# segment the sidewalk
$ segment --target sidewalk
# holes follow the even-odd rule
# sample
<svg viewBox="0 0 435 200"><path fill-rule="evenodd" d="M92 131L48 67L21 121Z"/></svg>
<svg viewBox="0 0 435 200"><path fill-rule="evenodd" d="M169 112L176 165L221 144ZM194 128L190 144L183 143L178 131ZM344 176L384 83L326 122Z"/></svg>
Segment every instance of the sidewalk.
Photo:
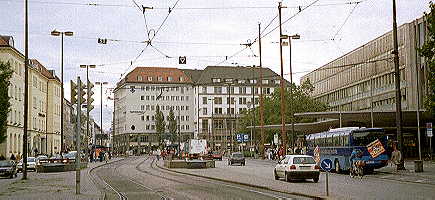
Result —
<svg viewBox="0 0 435 200"><path fill-rule="evenodd" d="M435 185L435 162L433 161L424 161L423 164L423 172L416 173L415 170L414 160L406 160L404 164L405 164L405 166L406 170L402 170L396 171L396 166L393 166L389 165L380 169L375 170L375 175L379 178L394 180L409 182L420 183Z"/></svg>
<svg viewBox="0 0 435 200"><path fill-rule="evenodd" d="M0 199L22 200L27 199L55 200L62 199L74 200L75 199L79 200L84 199L95 200L102 199L102 195L96 186L91 180L88 173L91 169L106 163L104 162L99 162L95 163L88 163L88 168L81 170L81 195L75 195L75 180L76 172L74 171L51 173L44 173L28 172L28 180L21 180L22 174L21 172L13 181L6 181L0 178ZM122 158L114 158L109 162L113 162Z"/></svg>

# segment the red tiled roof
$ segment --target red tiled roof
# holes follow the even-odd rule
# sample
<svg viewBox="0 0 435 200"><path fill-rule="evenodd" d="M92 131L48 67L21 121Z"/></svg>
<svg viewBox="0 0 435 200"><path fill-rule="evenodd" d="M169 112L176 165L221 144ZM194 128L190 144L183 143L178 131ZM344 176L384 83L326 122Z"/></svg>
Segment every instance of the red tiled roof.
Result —
<svg viewBox="0 0 435 200"><path fill-rule="evenodd" d="M0 35L0 46L9 46L8 42L3 38L4 37Z"/></svg>
<svg viewBox="0 0 435 200"><path fill-rule="evenodd" d="M124 81L130 83L192 83L191 79L182 71L176 68L156 67L137 67L132 71L125 77ZM171 77L172 79L170 82L167 77ZM159 77L161 77L162 81L159 81ZM182 77L182 81L181 82L180 77ZM153 77L151 78L149 80L149 77Z"/></svg>
<svg viewBox="0 0 435 200"><path fill-rule="evenodd" d="M34 59L30 59L32 64L36 68L40 71L42 75L49 79L55 79L55 77L41 64L38 60Z"/></svg>

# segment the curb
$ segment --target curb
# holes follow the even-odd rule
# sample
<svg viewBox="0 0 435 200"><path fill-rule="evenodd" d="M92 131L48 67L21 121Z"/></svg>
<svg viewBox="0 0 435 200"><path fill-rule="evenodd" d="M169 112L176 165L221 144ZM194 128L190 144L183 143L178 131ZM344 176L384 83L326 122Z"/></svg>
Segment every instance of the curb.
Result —
<svg viewBox="0 0 435 200"><path fill-rule="evenodd" d="M181 174L193 176L208 179L218 181L229 183L246 186L261 189L276 192L282 193L299 196L305 197L309 198L322 200L323 199L327 199L326 197L318 196L311 195L302 193L292 192L283 191L264 186L262 186L251 184L240 182L224 179L213 177L206 176L195 174L184 172L182 172L159 166L161 165L156 164L157 167L163 170Z"/></svg>
<svg viewBox="0 0 435 200"><path fill-rule="evenodd" d="M127 158L123 157L121 159L110 162L104 163L102 164L89 169L87 174L91 181L96 186L100 193L100 198L98 199L102 200L106 200L106 193L104 192L99 188L97 182L96 184L96 180L92 177L90 173L94 170L98 168L102 167L106 165L118 162L126 159Z"/></svg>

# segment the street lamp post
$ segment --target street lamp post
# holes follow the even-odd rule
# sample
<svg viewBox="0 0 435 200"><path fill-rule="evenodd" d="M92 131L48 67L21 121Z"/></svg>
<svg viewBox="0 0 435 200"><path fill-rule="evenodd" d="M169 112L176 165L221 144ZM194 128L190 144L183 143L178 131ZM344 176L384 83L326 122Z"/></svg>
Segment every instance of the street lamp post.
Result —
<svg viewBox="0 0 435 200"><path fill-rule="evenodd" d="M291 143L294 147L295 145L295 134L294 119L293 94L293 77L291 55L292 55L291 46L291 39L300 39L300 35L296 34L294 35L283 35L281 36L282 38L283 39L287 37L288 38L289 52L289 61L290 79L290 106L291 116L292 134L292 139Z"/></svg>
<svg viewBox="0 0 435 200"><path fill-rule="evenodd" d="M103 89L103 85L107 85L109 83L107 82L95 82L96 85L100 85L100 130L101 138L103 135L103 116L102 118L103 113L102 111L103 105L102 101L103 97L102 99L103 91L102 93ZM101 140L101 144L102 146L103 141L102 137Z"/></svg>
<svg viewBox="0 0 435 200"><path fill-rule="evenodd" d="M63 116L64 110L63 106L64 92L63 73L63 41L64 35L67 36L73 36L73 32L71 31L66 31L62 32L55 29L51 33L52 36L61 36L61 152L64 152L64 144L63 140L64 138L63 129L64 123Z"/></svg>

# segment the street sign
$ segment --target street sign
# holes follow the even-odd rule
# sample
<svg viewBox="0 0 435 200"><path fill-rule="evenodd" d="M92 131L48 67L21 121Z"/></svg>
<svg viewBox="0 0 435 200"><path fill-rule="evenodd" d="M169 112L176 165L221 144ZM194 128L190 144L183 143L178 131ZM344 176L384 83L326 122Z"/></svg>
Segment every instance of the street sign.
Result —
<svg viewBox="0 0 435 200"><path fill-rule="evenodd" d="M247 134L245 134L243 140L245 142L249 141L249 135Z"/></svg>
<svg viewBox="0 0 435 200"><path fill-rule="evenodd" d="M427 137L433 137L432 127L432 123L426 123L427 132L425 133L427 133Z"/></svg>
<svg viewBox="0 0 435 200"><path fill-rule="evenodd" d="M274 141L273 139L274 144L278 144L278 134L275 134L274 137Z"/></svg>
<svg viewBox="0 0 435 200"><path fill-rule="evenodd" d="M326 171L329 172L331 170L333 165L331 160L329 159L326 159L322 160L321 164L321 168Z"/></svg>
<svg viewBox="0 0 435 200"><path fill-rule="evenodd" d="M179 56L179 64L186 64L186 56Z"/></svg>
<svg viewBox="0 0 435 200"><path fill-rule="evenodd" d="M242 142L247 142L249 139L249 135L245 134L236 134L236 138L237 142L244 143Z"/></svg>

